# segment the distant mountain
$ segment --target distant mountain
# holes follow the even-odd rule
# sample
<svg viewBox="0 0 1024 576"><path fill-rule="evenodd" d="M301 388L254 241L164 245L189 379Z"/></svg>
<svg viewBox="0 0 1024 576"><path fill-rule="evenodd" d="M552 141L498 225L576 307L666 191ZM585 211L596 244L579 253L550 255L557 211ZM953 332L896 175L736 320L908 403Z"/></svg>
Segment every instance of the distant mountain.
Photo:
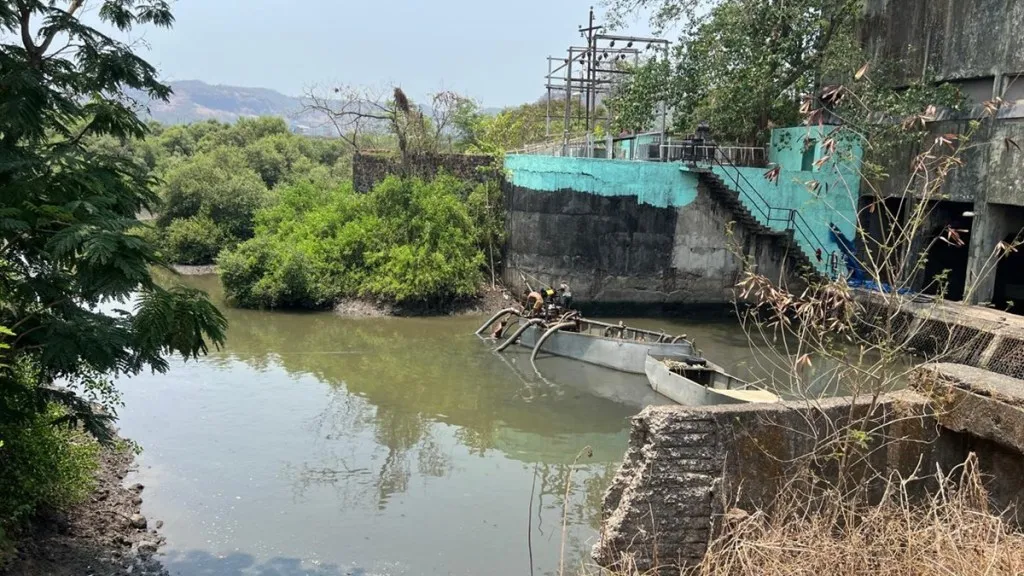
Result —
<svg viewBox="0 0 1024 576"><path fill-rule="evenodd" d="M182 124L213 119L224 122L233 122L241 117L277 116L285 118L294 131L313 134L334 135L333 129L323 126L325 120L314 114L302 114L302 99L285 95L272 89L214 85L195 80L169 82L174 93L168 102L151 101L137 94L133 95L148 108L149 117L165 124ZM496 114L500 108L481 108L485 114Z"/></svg>

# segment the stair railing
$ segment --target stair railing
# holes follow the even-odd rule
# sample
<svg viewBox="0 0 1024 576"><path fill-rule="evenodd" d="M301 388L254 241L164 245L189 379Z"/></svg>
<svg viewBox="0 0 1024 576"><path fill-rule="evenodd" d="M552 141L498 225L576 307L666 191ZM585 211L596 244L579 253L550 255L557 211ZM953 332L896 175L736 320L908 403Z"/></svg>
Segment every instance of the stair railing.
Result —
<svg viewBox="0 0 1024 576"><path fill-rule="evenodd" d="M833 277L838 273L839 259L835 251L828 250L825 243L820 240L797 209L773 207L756 188L742 173L729 157L716 147L706 147L710 150L703 150L701 154L697 154L695 160L699 163L706 163L719 166L731 181L735 189L745 203L758 211L764 218L766 224L769 228L773 222L784 222L786 231L792 232L795 239L802 240L804 244L812 247L814 254L805 254L812 261L823 262Z"/></svg>

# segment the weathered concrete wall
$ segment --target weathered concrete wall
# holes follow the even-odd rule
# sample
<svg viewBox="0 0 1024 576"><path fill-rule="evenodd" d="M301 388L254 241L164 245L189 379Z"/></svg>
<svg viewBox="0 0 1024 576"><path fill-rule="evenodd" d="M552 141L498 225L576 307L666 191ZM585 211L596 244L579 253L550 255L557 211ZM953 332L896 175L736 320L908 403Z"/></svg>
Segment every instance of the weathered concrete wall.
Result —
<svg viewBox="0 0 1024 576"><path fill-rule="evenodd" d="M769 228L782 231L792 225L784 217L784 210L796 210L802 218L801 227L806 226L806 234L795 234L795 239L807 255L812 256L819 247L826 253L841 252L839 244L830 233L830 224L834 224L849 239L856 238L860 180L860 166L864 153L859 143L841 132L833 133L831 127L811 126L773 129L769 153L769 161L780 169L775 180L766 179L764 168L743 167L731 168L716 166L713 170L728 184L754 190L756 198L753 202L742 196L752 215ZM829 137L836 141L834 151L830 154L826 152L824 143ZM826 272L829 261L815 262L821 272ZM759 209L760 199L772 210ZM809 144L807 158L805 163L805 147Z"/></svg>
<svg viewBox="0 0 1024 576"><path fill-rule="evenodd" d="M861 35L868 53L875 59L902 61L902 78L905 82L925 76L941 80L957 80L994 77L1024 72L1024 36L1020 32L1024 27L1024 0L867 0L865 4L866 20L862 28Z"/></svg>
<svg viewBox="0 0 1024 576"><path fill-rule="evenodd" d="M1024 0L868 0L865 4L865 20L861 30L861 40L871 59L878 64L896 65L899 69L892 82L899 86L922 80L948 82L958 87L970 108L965 112L944 111L929 127L933 135L966 133L970 122L985 117L983 102L1000 98L1003 102L994 117L985 119L970 140L970 147L962 154L963 166L951 173L940 194L955 202L975 202L967 283L980 282L967 296L971 303L989 302L996 291L994 278L981 275L1005 221L1001 213L1004 206L1024 206L1024 163L1017 147L1024 137L1024 62ZM912 158L921 151L921 147L907 147L900 158L880 159L892 162L887 171L893 176L881 185L881 196L899 195L906 190L913 194L921 192L907 186L912 173Z"/></svg>
<svg viewBox="0 0 1024 576"><path fill-rule="evenodd" d="M929 364L919 367L912 378L914 390L884 395L873 409L870 399L835 398L823 401L719 406L694 409L676 406L649 408L633 419L628 454L605 496L601 538L592 551L595 560L602 566L621 567L635 563L640 572L656 568L663 574L678 574L679 568L699 562L729 508L770 510L781 484L806 462L806 456L822 449L818 442L853 419L868 417L873 435L871 445L880 447L869 454L870 478L883 478L895 473L904 478L921 478L908 485L911 496L927 494L935 485L932 475L937 469L948 473L974 453L995 511L1009 510L1008 519L1020 524L1023 519L1016 510L1024 501L1024 381L956 364ZM818 477L835 478L830 458L815 462ZM874 482L867 487L869 500L879 499L883 485Z"/></svg>
<svg viewBox="0 0 1024 576"><path fill-rule="evenodd" d="M472 181L484 182L496 178L496 171L487 169L494 165L494 158L485 155L439 154L418 155L413 157L408 166L402 166L399 158L392 154L357 154L353 160L353 186L355 191L363 193L367 192L389 175L405 175L431 179L442 171L461 179Z"/></svg>
<svg viewBox="0 0 1024 576"><path fill-rule="evenodd" d="M785 256L779 243L761 239L741 227L727 234L727 224L735 219L730 211L713 199L694 174L684 172L673 164L533 156L509 156L505 162L510 175L506 195L508 213L505 281L508 286L519 287L524 276L529 284L568 282L577 301L585 306L611 305L621 309L631 306L672 308L679 305L727 303L733 301L733 290L744 263L737 250L751 259L762 272L777 278L785 266Z"/></svg>
<svg viewBox="0 0 1024 576"><path fill-rule="evenodd" d="M700 561L723 513L732 505L748 510L769 506L775 500L781 482L791 471L791 462L816 450L816 443L834 423L843 424L851 413L848 399L830 399L813 406L801 402L720 406L692 409L677 406L649 408L633 419L629 448L624 461L604 499L605 516L599 542L594 547L593 556L599 565L610 567L622 566L626 556L642 572L655 568L666 574L678 574L678 568ZM936 422L929 412L925 398L907 391L885 397L872 417L889 446L872 454L872 467L878 471L913 472L919 463L931 471L936 463L949 464L945 442L919 442L926 438L935 439ZM870 407L867 399L853 410L854 417L863 417Z"/></svg>

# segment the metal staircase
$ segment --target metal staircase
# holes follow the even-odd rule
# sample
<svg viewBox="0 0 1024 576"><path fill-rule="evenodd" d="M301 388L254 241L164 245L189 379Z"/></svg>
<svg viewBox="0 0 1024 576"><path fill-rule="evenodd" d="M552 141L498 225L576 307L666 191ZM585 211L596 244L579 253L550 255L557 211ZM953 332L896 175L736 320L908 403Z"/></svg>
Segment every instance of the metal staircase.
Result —
<svg viewBox="0 0 1024 576"><path fill-rule="evenodd" d="M774 207L766 200L732 162L727 155L716 149L714 152L689 162L689 171L694 172L715 199L732 212L735 221L754 234L769 238L785 250L796 270L835 277L839 268L839 256L817 237L797 209ZM712 169L716 166L721 167L729 180L726 180ZM813 251L810 255L807 246Z"/></svg>

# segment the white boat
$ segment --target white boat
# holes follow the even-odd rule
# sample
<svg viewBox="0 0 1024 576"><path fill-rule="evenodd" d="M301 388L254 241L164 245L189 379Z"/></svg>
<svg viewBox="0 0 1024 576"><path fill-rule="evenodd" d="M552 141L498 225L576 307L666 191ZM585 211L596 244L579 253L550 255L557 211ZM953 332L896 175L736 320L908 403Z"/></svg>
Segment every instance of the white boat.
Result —
<svg viewBox="0 0 1024 576"><path fill-rule="evenodd" d="M694 345L684 337L674 337L661 333L625 326L580 319L576 325L569 329L560 329L549 335L540 348L540 352L566 357L628 373L644 374L646 357L650 354L668 357L695 357ZM527 326L519 337L518 343L523 346L534 348L541 337L548 331L543 325Z"/></svg>
<svg viewBox="0 0 1024 576"><path fill-rule="evenodd" d="M680 404L690 406L703 406L719 404L764 403L779 402L779 397L774 394L728 374L720 367L702 358L681 359L677 357L652 354L645 359L645 372L653 390Z"/></svg>

